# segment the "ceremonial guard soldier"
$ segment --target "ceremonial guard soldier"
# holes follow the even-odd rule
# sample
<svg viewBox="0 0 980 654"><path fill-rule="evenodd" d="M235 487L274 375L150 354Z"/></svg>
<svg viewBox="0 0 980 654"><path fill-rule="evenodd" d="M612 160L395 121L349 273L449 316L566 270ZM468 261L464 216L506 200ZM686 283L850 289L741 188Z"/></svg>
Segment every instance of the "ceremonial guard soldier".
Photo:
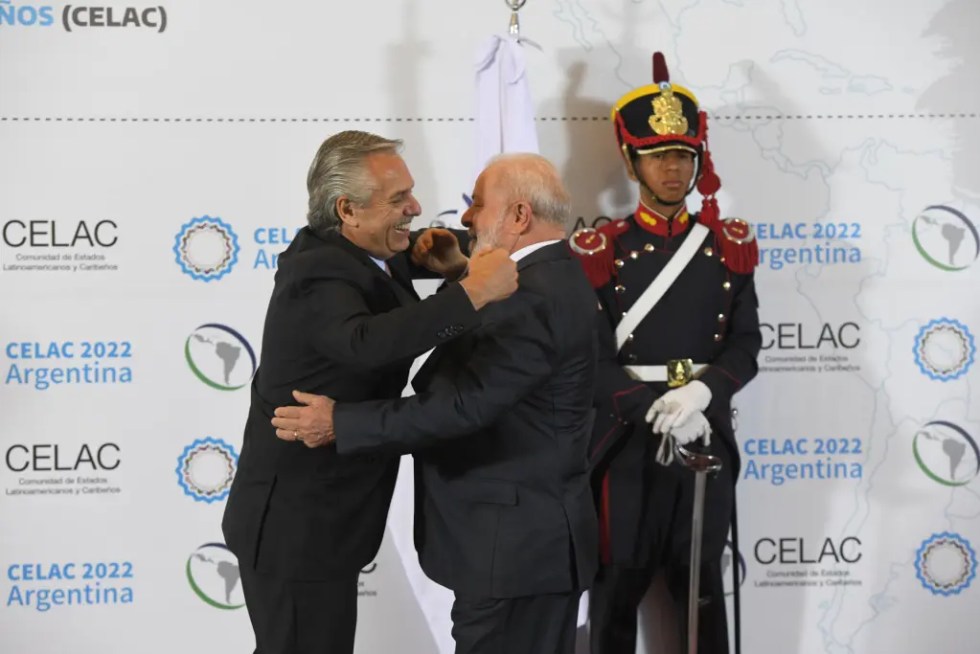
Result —
<svg viewBox="0 0 980 654"><path fill-rule="evenodd" d="M721 188L708 151L707 118L691 91L670 82L663 55L654 54L654 83L630 91L615 104L611 117L629 178L638 183L640 201L635 213L597 228L578 230L568 241L581 261L597 293L600 329L600 358L596 390L597 419L591 448L601 529L602 567L589 597L592 654L631 654L636 650L636 610L654 575L662 571L681 618L688 602L693 474L671 460L675 442L721 458L723 470L707 482L700 582L698 652L714 654L727 652L729 642L722 576L722 559L734 511L734 485L740 461L733 426L732 396L755 376L761 340L753 275L759 256L751 226L741 219L721 219L714 194ZM689 214L685 201L695 187L703 198L700 213Z"/></svg>

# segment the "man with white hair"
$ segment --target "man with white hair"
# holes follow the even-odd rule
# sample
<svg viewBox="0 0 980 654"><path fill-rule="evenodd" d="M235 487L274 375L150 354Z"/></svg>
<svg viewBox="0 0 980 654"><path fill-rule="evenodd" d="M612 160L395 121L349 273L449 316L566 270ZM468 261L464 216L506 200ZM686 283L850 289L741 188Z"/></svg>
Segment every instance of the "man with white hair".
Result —
<svg viewBox="0 0 980 654"><path fill-rule="evenodd" d="M335 443L338 453L351 454L414 452L416 464L415 538L422 568L429 577L456 592L452 613L456 654L572 654L579 597L595 576L598 532L586 461L596 363L595 300L589 282L563 242L570 210L568 196L552 164L536 154L510 154L494 158L476 181L472 205L462 217L475 251L501 247L517 262L520 289L511 297L482 310L480 327L450 344L436 348L413 382L417 395L396 400L343 404L323 397L315 407L277 410L280 439L294 440L294 430L310 448Z"/></svg>

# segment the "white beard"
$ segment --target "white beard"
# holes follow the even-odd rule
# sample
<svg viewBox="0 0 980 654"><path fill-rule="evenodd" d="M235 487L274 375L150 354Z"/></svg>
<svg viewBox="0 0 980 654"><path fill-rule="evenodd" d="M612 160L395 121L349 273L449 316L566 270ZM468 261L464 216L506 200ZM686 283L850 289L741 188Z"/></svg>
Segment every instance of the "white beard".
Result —
<svg viewBox="0 0 980 654"><path fill-rule="evenodd" d="M473 256L482 251L489 250L501 246L500 239L500 233L503 221L503 216L500 216L491 226L482 233L478 233L475 239L470 241L470 255Z"/></svg>

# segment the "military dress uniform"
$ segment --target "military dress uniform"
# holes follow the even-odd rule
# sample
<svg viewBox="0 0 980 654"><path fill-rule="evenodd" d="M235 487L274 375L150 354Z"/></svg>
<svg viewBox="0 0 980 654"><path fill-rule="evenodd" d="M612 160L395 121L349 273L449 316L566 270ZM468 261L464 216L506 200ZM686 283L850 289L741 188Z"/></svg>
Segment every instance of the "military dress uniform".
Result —
<svg viewBox="0 0 980 654"><path fill-rule="evenodd" d="M590 450L600 522L601 569L590 595L590 628L593 654L615 654L635 652L636 610L654 575L665 571L670 592L677 602L681 636L686 615L694 474L676 462L665 467L654 460L661 437L653 435L645 417L654 401L670 389L698 378L711 390L711 401L704 413L712 429L709 453L722 458L723 470L708 480L704 517L699 624L699 653L728 652L728 636L721 565L734 508L734 485L740 464L732 420L732 396L755 376L761 339L753 274L758 255L750 225L738 219L719 219L714 194L720 184L714 173L706 146L706 118L690 92L666 81L666 66L655 58L655 84L628 93L613 109L613 120L629 166L630 155L677 148L692 150L698 159L698 188L704 199L700 214L690 214L681 206L675 216L665 217L641 204L633 214L595 229L578 230L568 241L582 263L597 293L600 351L595 400L597 416ZM670 286L627 334L620 325L656 279ZM683 265L679 273L664 272L675 255Z"/></svg>

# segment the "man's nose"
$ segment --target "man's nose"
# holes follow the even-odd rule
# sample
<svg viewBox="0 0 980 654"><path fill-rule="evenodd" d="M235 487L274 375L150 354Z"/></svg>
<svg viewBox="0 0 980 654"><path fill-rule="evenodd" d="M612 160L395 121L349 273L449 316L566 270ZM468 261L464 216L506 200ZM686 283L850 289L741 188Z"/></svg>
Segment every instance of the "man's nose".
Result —
<svg viewBox="0 0 980 654"><path fill-rule="evenodd" d="M461 222L463 226L469 228L472 224L472 219L471 215L472 209L468 208L463 214L461 218Z"/></svg>
<svg viewBox="0 0 980 654"><path fill-rule="evenodd" d="M407 215L414 216L421 215L422 211L420 204L414 195L410 195L410 201L406 207L406 211Z"/></svg>

